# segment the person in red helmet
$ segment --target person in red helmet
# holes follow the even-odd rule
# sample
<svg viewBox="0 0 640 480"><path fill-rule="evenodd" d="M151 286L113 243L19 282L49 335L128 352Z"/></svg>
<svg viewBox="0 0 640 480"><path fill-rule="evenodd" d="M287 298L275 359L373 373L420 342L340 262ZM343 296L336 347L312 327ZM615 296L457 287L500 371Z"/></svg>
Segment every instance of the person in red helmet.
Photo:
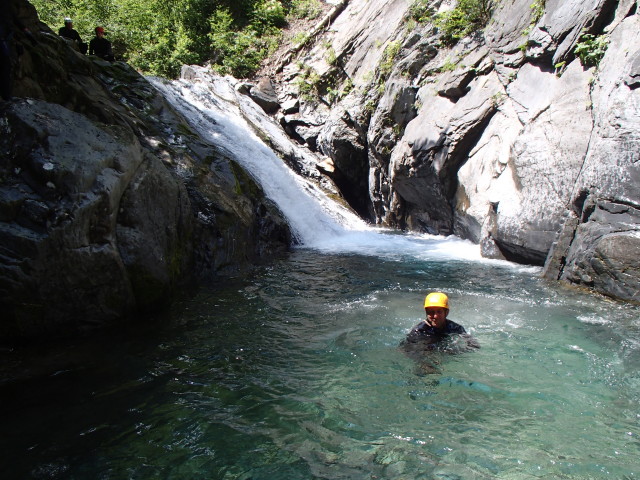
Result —
<svg viewBox="0 0 640 480"><path fill-rule="evenodd" d="M111 42L105 38L105 32L103 27L96 27L95 30L96 37L91 40L89 46L89 55L95 55L105 60L112 61L114 60L114 56L112 50Z"/></svg>

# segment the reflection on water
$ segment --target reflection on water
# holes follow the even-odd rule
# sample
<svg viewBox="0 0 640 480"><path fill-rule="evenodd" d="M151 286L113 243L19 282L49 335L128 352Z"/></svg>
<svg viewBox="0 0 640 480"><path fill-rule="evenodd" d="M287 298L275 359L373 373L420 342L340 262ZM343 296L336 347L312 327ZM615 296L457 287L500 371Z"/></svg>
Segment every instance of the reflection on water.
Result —
<svg viewBox="0 0 640 480"><path fill-rule="evenodd" d="M3 359L29 371L25 378L5 378L1 387L3 438L2 451L12 460L1 465L1 478L130 479L430 479L637 478L640 453L640 318L637 308L574 292L562 291L537 279L532 271L507 265L452 258L442 262L429 258L341 254L299 249L287 259L256 273L251 279L230 282L216 291L201 290L149 327L122 330L90 343L78 341L60 348L40 346L37 352L47 367L21 359L22 351L3 352ZM437 289L449 293L452 304L450 317L462 325L481 343L481 349L453 355L440 351L431 352L430 362L437 368L429 375L416 375L414 362L397 345L421 317L424 292Z"/></svg>

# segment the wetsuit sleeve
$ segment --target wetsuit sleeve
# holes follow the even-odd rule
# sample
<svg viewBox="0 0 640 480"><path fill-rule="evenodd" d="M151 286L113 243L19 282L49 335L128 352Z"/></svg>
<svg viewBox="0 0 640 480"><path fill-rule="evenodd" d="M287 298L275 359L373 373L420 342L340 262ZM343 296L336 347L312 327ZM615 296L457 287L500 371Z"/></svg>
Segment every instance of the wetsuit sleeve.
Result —
<svg viewBox="0 0 640 480"><path fill-rule="evenodd" d="M412 329L401 343L401 345L407 344L408 343L412 343L416 342L419 338L420 337L420 333L418 329L419 325L414 326Z"/></svg>
<svg viewBox="0 0 640 480"><path fill-rule="evenodd" d="M467 332L466 331L463 326L458 324L455 322L448 320L447 323L447 327L446 329L447 333L452 334L464 334Z"/></svg>

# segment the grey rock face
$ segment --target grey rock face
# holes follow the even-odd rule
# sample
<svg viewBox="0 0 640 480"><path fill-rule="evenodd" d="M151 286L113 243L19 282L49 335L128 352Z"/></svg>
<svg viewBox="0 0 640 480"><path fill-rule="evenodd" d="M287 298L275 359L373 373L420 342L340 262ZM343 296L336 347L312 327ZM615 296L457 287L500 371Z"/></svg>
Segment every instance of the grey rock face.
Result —
<svg viewBox="0 0 640 480"><path fill-rule="evenodd" d="M638 169L638 54L640 43L636 2L631 0L561 1L533 2L526 0L497 3L487 27L449 48L440 44L438 31L432 24L412 25L407 5L397 2L372 2L352 0L313 49L297 58L314 67L320 78L335 78L336 70L325 62L327 45L334 50L339 69L354 85L348 97L331 102L332 110L348 114L324 114L326 121L320 135L322 153L333 159L337 170L347 169L345 145L328 139L349 138L352 150L366 148L368 159L369 210L376 223L413 230L462 236L479 243L485 256L544 266L546 276L582 284L616 297L637 301L637 271L634 260L619 248L633 252L638 228L636 213L640 200ZM591 49L581 36L585 33L610 39L598 68L583 66L575 52L576 45ZM451 9L455 3L435 2L434 9ZM302 105L301 112L313 117L313 105ZM345 187L355 189L355 178ZM326 101L318 111L326 111Z"/></svg>
<svg viewBox="0 0 640 480"><path fill-rule="evenodd" d="M638 108L640 98L637 91L621 80L627 72L633 71L640 37L638 15L625 18L611 35L609 48L601 63L599 73L592 90L594 127L586 157L573 191L572 206L560 236L561 240L568 237L573 241L559 241L549 256L545 271L546 275L591 287L616 297L636 301L640 300L638 287L640 280L636 256L640 231L640 148ZM629 45L636 45L636 52L629 51Z"/></svg>
<svg viewBox="0 0 640 480"><path fill-rule="evenodd" d="M142 146L128 128L94 123L84 116L57 105L35 100L13 102L1 117L2 184L0 188L0 232L3 247L0 265L0 303L5 314L0 325L0 337L13 337L68 331L113 323L132 313L153 311L165 306L185 282L212 275L224 268L239 268L263 255L271 255L277 242L286 249L290 240L286 225L264 201L252 201L233 191L239 187L259 193L254 182L235 165L225 173L222 161L216 169L217 179L209 175L184 180L172 173L158 157ZM215 181L216 189L206 188L210 181Z"/></svg>
<svg viewBox="0 0 640 480"><path fill-rule="evenodd" d="M249 96L267 113L275 113L280 107L277 95L271 82L268 78L260 79L260 82L249 90Z"/></svg>
<svg viewBox="0 0 640 480"><path fill-rule="evenodd" d="M135 309L148 309L158 302L163 302L171 287L176 284L190 259L190 251L181 247L192 229L189 200L183 187L167 171L158 159L146 155L135 137L124 128L95 125L84 117L59 106L38 101L22 101L12 104L3 117L2 150L5 154L2 169L2 230L3 260L0 264L1 298L5 313L0 332L6 335L41 333L83 322L87 324L114 321Z"/></svg>

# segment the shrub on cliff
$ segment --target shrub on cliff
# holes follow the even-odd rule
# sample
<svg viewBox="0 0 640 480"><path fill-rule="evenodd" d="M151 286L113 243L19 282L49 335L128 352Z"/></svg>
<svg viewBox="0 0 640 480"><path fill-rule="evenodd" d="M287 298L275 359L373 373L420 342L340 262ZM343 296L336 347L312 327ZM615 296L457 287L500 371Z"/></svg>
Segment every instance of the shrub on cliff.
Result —
<svg viewBox="0 0 640 480"><path fill-rule="evenodd" d="M468 35L485 27L489 21L494 7L494 0L459 0L455 8L449 11L436 14L432 16L430 12L430 8L422 9L418 8L418 5L414 5L413 9L414 15L419 15L422 21L428 20L434 22L442 34L441 38L444 44L451 45ZM425 3L424 0L418 0L416 4Z"/></svg>
<svg viewBox="0 0 640 480"><path fill-rule="evenodd" d="M578 56L583 66L588 67L598 67L601 59L603 58L608 46L609 40L608 36L604 34L599 36L583 33L580 38L574 49L574 53Z"/></svg>

